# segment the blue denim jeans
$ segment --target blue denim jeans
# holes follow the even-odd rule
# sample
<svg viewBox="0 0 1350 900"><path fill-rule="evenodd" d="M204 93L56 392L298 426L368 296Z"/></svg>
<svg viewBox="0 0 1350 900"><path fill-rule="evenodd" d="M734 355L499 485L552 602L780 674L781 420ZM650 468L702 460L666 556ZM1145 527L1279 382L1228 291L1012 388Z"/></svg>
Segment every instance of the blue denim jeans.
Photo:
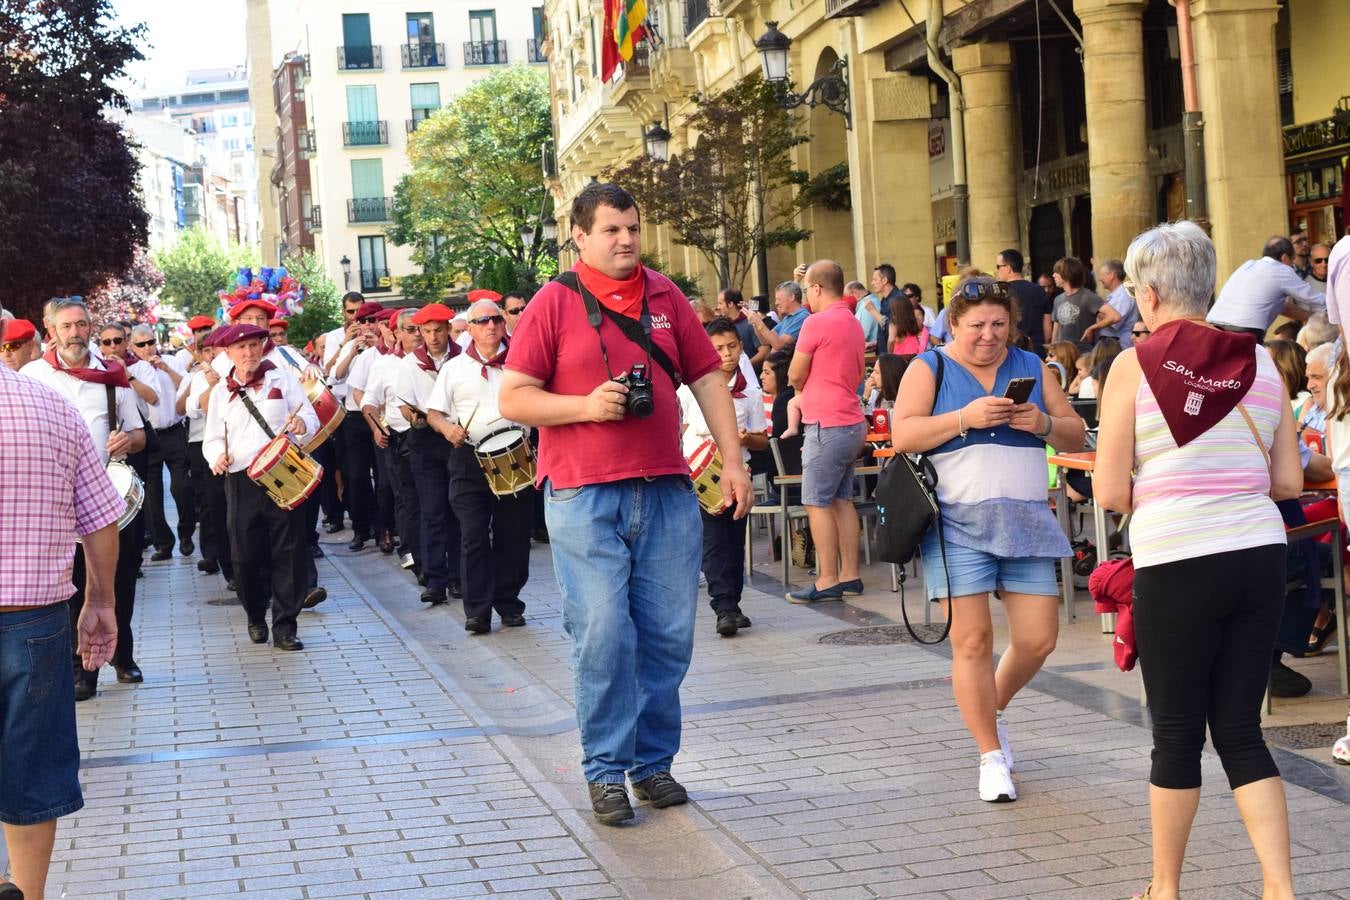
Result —
<svg viewBox="0 0 1350 900"><path fill-rule="evenodd" d="M691 661L701 548L699 507L689 477L667 476L648 481L643 478L557 490L545 483L545 504L554 568L563 598L564 627L571 640L577 715L583 750L583 771L588 782L622 783L626 773L635 782L670 768L680 743L681 719L679 689Z"/></svg>

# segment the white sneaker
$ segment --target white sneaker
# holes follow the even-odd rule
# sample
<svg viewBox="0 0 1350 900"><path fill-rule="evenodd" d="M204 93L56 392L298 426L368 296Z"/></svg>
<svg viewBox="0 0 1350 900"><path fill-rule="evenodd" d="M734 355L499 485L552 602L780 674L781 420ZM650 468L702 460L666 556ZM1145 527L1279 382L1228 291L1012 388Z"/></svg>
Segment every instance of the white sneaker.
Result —
<svg viewBox="0 0 1350 900"><path fill-rule="evenodd" d="M1332 753L1333 759L1336 763L1350 765L1350 717L1347 720L1347 735L1337 740L1333 746Z"/></svg>
<svg viewBox="0 0 1350 900"><path fill-rule="evenodd" d="M982 754L980 765L979 790L980 799L987 802L1010 802L1016 800L1016 792L1002 751L997 750Z"/></svg>
<svg viewBox="0 0 1350 900"><path fill-rule="evenodd" d="M996 725L997 735L1000 747L1009 772L1015 771L1014 759L1014 755L1011 749L1008 737L1006 722L1002 710L996 713Z"/></svg>
<svg viewBox="0 0 1350 900"><path fill-rule="evenodd" d="M400 559L400 567L404 569L409 569L413 567L415 563L412 553L404 553Z"/></svg>

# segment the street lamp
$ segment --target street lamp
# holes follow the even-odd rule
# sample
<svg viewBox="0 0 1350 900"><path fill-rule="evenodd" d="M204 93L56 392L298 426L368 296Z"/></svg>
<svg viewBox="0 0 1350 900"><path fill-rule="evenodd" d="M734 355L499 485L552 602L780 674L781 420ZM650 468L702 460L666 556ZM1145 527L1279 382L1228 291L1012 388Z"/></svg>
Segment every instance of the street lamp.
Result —
<svg viewBox="0 0 1350 900"><path fill-rule="evenodd" d="M523 222L519 229L519 235L523 246L527 248L533 246L535 235L535 228L528 222Z"/></svg>
<svg viewBox="0 0 1350 900"><path fill-rule="evenodd" d="M754 43L761 56L762 71L766 82L777 88L779 105L784 109L793 109L804 105L812 109L821 105L842 115L847 128L851 130L851 116L847 76L847 57L840 57L827 73L814 81L800 94L788 90L788 53L792 40L777 29L777 21L767 21L768 30Z"/></svg>
<svg viewBox="0 0 1350 900"><path fill-rule="evenodd" d="M351 260L344 254L339 261L343 276L344 282L344 291L349 289L351 269Z"/></svg>
<svg viewBox="0 0 1350 900"><path fill-rule="evenodd" d="M663 127L660 120L652 123L651 129L644 133L644 144L647 155L656 162L664 162L668 160L671 135L669 131Z"/></svg>
<svg viewBox="0 0 1350 900"><path fill-rule="evenodd" d="M557 236L557 221L551 214L541 221L544 241L555 241Z"/></svg>

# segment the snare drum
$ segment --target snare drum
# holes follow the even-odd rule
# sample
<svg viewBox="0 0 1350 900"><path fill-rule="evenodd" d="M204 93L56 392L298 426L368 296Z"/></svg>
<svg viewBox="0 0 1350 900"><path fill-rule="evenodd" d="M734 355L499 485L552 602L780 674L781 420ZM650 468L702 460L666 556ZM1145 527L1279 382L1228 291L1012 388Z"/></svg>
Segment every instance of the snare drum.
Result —
<svg viewBox="0 0 1350 900"><path fill-rule="evenodd" d="M490 491L498 497L510 497L533 485L535 478L535 455L525 432L517 427L507 427L493 432L478 443L474 450L477 460L485 475Z"/></svg>
<svg viewBox="0 0 1350 900"><path fill-rule="evenodd" d="M725 499L722 487L723 462L718 449L712 440L705 440L688 459L692 480L699 503L703 510L710 515L720 515L725 509Z"/></svg>
<svg viewBox="0 0 1350 900"><path fill-rule="evenodd" d="M117 522L118 531L122 530L132 523L142 506L144 499L144 486L136 472L124 461L110 459L106 465L105 470L116 491L124 500L124 508ZM76 542L83 542L77 535Z"/></svg>
<svg viewBox="0 0 1350 900"><path fill-rule="evenodd" d="M272 500L282 509L293 510L303 503L317 487L322 477L323 467L297 446L285 435L279 435L258 452L247 470L248 477L264 489Z"/></svg>
<svg viewBox="0 0 1350 900"><path fill-rule="evenodd" d="M333 435L341 424L346 414L345 406L319 378L312 379L301 382L307 397L315 409L319 422L319 427L315 434L307 440L303 448L306 453L311 453Z"/></svg>

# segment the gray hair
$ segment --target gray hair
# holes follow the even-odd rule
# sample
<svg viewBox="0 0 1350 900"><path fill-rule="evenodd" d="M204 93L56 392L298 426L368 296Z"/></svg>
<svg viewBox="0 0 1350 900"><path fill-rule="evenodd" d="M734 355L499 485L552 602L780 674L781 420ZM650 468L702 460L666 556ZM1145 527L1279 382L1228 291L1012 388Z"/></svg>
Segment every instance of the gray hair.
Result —
<svg viewBox="0 0 1350 900"><path fill-rule="evenodd" d="M112 320L99 327L97 333L101 335L104 331L111 330L116 330L121 334L126 336L128 330L120 321Z"/></svg>
<svg viewBox="0 0 1350 900"><path fill-rule="evenodd" d="M1306 323L1299 333L1300 342L1310 351L1320 346L1329 344L1335 341L1339 333L1338 327L1330 323L1326 313L1322 311L1318 311L1310 316Z"/></svg>
<svg viewBox="0 0 1350 900"><path fill-rule="evenodd" d="M775 293L782 292L789 294L795 302L801 304L803 295L801 286L794 281L784 281L777 285L775 289Z"/></svg>
<svg viewBox="0 0 1350 900"><path fill-rule="evenodd" d="M1305 361L1305 369L1316 363L1322 365L1329 374L1332 365L1334 350L1334 345L1329 342L1316 345L1308 352Z"/></svg>
<svg viewBox="0 0 1350 900"><path fill-rule="evenodd" d="M1112 272L1116 278L1123 281L1125 278L1125 269L1122 261L1115 259L1107 259L1099 265L1099 270L1106 270Z"/></svg>
<svg viewBox="0 0 1350 900"><path fill-rule="evenodd" d="M155 338L155 332L150 326L143 324L138 324L132 328L130 337L134 339L147 337L151 338Z"/></svg>
<svg viewBox="0 0 1350 900"><path fill-rule="evenodd" d="M496 302L489 299L483 299L473 303L468 309L466 318L477 318L479 314L475 312L481 307L488 310L488 315L502 315L501 309Z"/></svg>
<svg viewBox="0 0 1350 900"><path fill-rule="evenodd" d="M396 323L401 326L408 320L410 320L419 310L415 308L406 308L399 311L395 318Z"/></svg>
<svg viewBox="0 0 1350 900"><path fill-rule="evenodd" d="M1202 229L1189 220L1159 225L1137 236L1131 243L1126 254L1125 267L1134 283L1139 287L1150 286L1156 291L1161 306L1176 315L1204 316L1214 291L1217 265L1214 245Z"/></svg>

